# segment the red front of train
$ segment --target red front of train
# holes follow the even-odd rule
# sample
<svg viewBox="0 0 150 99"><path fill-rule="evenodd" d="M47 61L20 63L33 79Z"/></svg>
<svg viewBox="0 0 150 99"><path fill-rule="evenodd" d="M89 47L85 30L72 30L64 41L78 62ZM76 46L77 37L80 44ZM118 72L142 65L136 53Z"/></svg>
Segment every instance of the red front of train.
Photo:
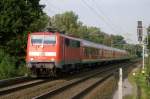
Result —
<svg viewBox="0 0 150 99"><path fill-rule="evenodd" d="M64 64L68 64L80 62L80 46L76 47L78 46L67 47L69 46L69 41L68 43L69 38L67 38L58 33L46 32L38 32L36 33L32 33L28 35L27 53L26 59L27 65L27 67L34 73L32 74L39 75L46 75L50 74L51 75L55 73L56 71L56 69L61 69ZM72 41L73 43L77 43L73 40ZM78 42L79 44L77 45L80 45L80 42Z"/></svg>

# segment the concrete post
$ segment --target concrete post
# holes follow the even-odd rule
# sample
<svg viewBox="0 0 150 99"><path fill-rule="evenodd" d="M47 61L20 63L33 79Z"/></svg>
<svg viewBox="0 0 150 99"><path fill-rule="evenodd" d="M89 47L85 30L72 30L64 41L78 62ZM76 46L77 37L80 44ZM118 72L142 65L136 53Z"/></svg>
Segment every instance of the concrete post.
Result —
<svg viewBox="0 0 150 99"><path fill-rule="evenodd" d="M118 88L119 86L118 93L118 99L122 99L122 68L119 68L119 77Z"/></svg>

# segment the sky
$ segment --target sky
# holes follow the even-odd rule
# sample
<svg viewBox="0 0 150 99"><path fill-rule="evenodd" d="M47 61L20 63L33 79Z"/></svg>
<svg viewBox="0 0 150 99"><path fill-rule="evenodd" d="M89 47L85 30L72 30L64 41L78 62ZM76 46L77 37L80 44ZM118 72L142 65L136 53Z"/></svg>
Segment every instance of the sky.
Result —
<svg viewBox="0 0 150 99"><path fill-rule="evenodd" d="M137 38L137 21L143 21L143 27L146 28L147 28L150 23L150 15L149 11L150 7L150 0L41 0L40 3L40 4L44 4L47 6L44 8L44 12L45 12L50 16L54 16L54 15L59 13L63 13L66 11L71 11L76 12L74 13L78 15L80 21L84 24L88 26L94 26L98 27L104 32L109 34L113 34L122 35L128 43L132 43L136 44L138 43ZM147 32L145 31L144 31L145 33Z"/></svg>

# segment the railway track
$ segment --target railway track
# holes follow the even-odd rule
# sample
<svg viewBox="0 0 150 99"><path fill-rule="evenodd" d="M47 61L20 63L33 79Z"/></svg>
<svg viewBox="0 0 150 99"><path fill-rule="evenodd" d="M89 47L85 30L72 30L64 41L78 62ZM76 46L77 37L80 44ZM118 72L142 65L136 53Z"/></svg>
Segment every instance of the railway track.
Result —
<svg viewBox="0 0 150 99"><path fill-rule="evenodd" d="M60 86L55 89L48 92L42 94L38 96L31 98L34 99L79 99L84 97L84 96L98 85L104 81L111 76L112 76L115 71L119 69L116 67L111 68L113 67L105 69L104 70L98 71L94 73L84 77L70 82L64 85ZM131 65L132 63L128 64L127 63L125 68L127 68L127 66Z"/></svg>
<svg viewBox="0 0 150 99"><path fill-rule="evenodd" d="M3 95L8 94L15 91L27 88L28 87L36 86L36 85L46 82L46 80L32 80L34 79L28 81L24 82L26 81L12 85L2 88L0 88L0 95Z"/></svg>
<svg viewBox="0 0 150 99"><path fill-rule="evenodd" d="M42 93L44 93L40 90L47 91L47 89L48 88L49 88L48 90L55 89L55 87L60 85L71 81L74 80L74 78L81 76L84 76L88 74L86 71L85 74L77 75L73 76L73 78L72 80L72 76L70 79L70 77L66 79L61 79L49 80L45 81L45 84L44 81L40 80L31 81L26 83L17 84L17 85L10 86L3 88L0 89L0 98L3 99L8 99L10 97L15 97L12 99L22 99L22 96L27 97L23 99L28 99L37 95L37 94L39 95L38 91L37 90L41 91L40 94Z"/></svg>
<svg viewBox="0 0 150 99"><path fill-rule="evenodd" d="M103 74L107 74L103 72L113 69L112 67L110 66L104 66L106 67L96 69L91 71L87 71L83 73L76 75L74 75L70 77L60 79L50 80L46 80L42 81L38 80L34 80L34 82L27 82L27 83L23 85L23 84L18 85L17 87L13 89L13 87L9 88L10 87L9 85L8 90L5 86L5 90L0 89L1 90L0 94L0 98L3 99L10 99L8 98L15 99L30 99L34 97L36 99L36 98L40 98L41 99L40 96L41 96L45 94L53 91L54 94L54 90L62 90L61 87L66 86L72 86L77 85L83 82L83 86L85 84L84 81L88 81L91 82L93 81L93 84L91 85L95 86L97 81L97 84L101 82L111 75L112 74L104 75L100 75ZM73 95L75 96L70 98L72 98L77 97L83 95L78 93L75 94L77 95ZM116 68L120 65L120 66L123 65L122 62L121 64L115 65L113 65L113 68L115 67ZM90 85L89 88L84 87L87 89L91 89ZM83 90L83 93L85 93L85 90ZM126 64L128 63L124 63L124 66ZM95 78L100 78L98 79L94 79ZM111 68L107 68L110 67L111 67ZM77 82L79 83L74 83ZM95 85L94 83L95 81ZM80 92L82 92L81 90ZM39 96L37 95L41 95ZM62 99L62 97L60 98ZM93 80L92 79L93 77ZM36 96L38 97L35 97Z"/></svg>
<svg viewBox="0 0 150 99"><path fill-rule="evenodd" d="M21 77L17 77L6 79L4 79L0 80L0 88L1 88L12 85L25 82L30 80L33 79L26 76L19 76Z"/></svg>
<svg viewBox="0 0 150 99"><path fill-rule="evenodd" d="M74 81L72 81L62 86L58 87L58 88L53 90L49 92L47 92L39 96L32 98L35 99L45 99L49 98L56 99L66 99L64 98L72 99L76 99L80 97L85 91L86 90L90 89L91 88L99 83L103 81L112 75L113 72L111 72L116 70L116 69L114 70L114 68L108 68L110 69L103 70L99 72L97 72L95 73L82 78L80 78ZM111 71L110 73L102 74L105 73L107 71Z"/></svg>

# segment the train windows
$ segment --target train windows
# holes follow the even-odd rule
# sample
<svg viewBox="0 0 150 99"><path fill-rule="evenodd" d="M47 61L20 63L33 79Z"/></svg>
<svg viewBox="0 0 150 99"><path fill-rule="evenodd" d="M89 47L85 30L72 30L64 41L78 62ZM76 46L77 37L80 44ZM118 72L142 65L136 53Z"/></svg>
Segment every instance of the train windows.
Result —
<svg viewBox="0 0 150 99"><path fill-rule="evenodd" d="M65 45L69 47L76 48L76 47L80 47L80 42L78 41L73 40L69 40L67 37L65 40Z"/></svg>
<svg viewBox="0 0 150 99"><path fill-rule="evenodd" d="M56 36L54 35L48 35L44 37L44 44L55 44L56 42Z"/></svg>
<svg viewBox="0 0 150 99"><path fill-rule="evenodd" d="M81 42L77 41L77 47L80 47L80 43Z"/></svg>
<svg viewBox="0 0 150 99"><path fill-rule="evenodd" d="M31 43L34 44L40 45L41 44L55 44L56 42L56 36L54 35L31 35Z"/></svg>
<svg viewBox="0 0 150 99"><path fill-rule="evenodd" d="M79 47L80 47L80 42L78 42L80 41L70 40L70 45L69 46L74 48Z"/></svg>
<svg viewBox="0 0 150 99"><path fill-rule="evenodd" d="M39 35L31 35L31 43L34 44L42 44L43 36Z"/></svg>

